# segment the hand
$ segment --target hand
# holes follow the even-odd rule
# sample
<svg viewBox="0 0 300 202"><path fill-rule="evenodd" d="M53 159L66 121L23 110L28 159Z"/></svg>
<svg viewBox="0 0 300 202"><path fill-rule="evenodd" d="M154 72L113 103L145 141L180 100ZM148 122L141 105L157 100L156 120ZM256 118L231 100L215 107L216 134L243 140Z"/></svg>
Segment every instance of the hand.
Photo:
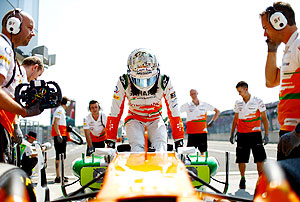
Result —
<svg viewBox="0 0 300 202"><path fill-rule="evenodd" d="M268 134L265 134L263 140L263 144L265 145L269 143L269 138Z"/></svg>
<svg viewBox="0 0 300 202"><path fill-rule="evenodd" d="M18 144L21 144L22 142L23 136L22 131L21 131L19 126L18 124L14 124L13 139L14 142Z"/></svg>
<svg viewBox="0 0 300 202"><path fill-rule="evenodd" d="M268 39L267 38L266 42L268 46L268 52L277 52L277 49L280 44L281 43L277 44L276 44L272 42Z"/></svg>
<svg viewBox="0 0 300 202"><path fill-rule="evenodd" d="M57 140L60 145L63 141L63 137L61 135L57 135Z"/></svg>
<svg viewBox="0 0 300 202"><path fill-rule="evenodd" d="M92 146L90 147L88 147L86 152L86 156L91 156L91 154L95 152L95 148Z"/></svg>
<svg viewBox="0 0 300 202"><path fill-rule="evenodd" d="M175 146L175 147L176 152L178 147L183 147L183 139L180 139L174 142Z"/></svg>
<svg viewBox="0 0 300 202"><path fill-rule="evenodd" d="M212 120L208 123L208 127L212 127L214 122L214 120Z"/></svg>
<svg viewBox="0 0 300 202"><path fill-rule="evenodd" d="M40 107L40 103L38 101L36 104L27 109L26 110L27 113L25 117L29 117L38 115L42 113L43 112L43 108L41 111Z"/></svg>
<svg viewBox="0 0 300 202"><path fill-rule="evenodd" d="M230 140L229 140L231 144L234 144L235 142L235 136L233 134L230 136Z"/></svg>
<svg viewBox="0 0 300 202"><path fill-rule="evenodd" d="M108 148L112 148L115 149L115 142L111 140L105 140L105 142Z"/></svg>

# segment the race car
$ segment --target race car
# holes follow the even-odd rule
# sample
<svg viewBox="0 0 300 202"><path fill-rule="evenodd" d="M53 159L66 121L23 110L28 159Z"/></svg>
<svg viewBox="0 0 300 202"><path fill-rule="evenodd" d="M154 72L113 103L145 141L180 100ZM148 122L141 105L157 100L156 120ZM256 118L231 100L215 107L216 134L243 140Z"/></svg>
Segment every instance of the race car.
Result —
<svg viewBox="0 0 300 202"><path fill-rule="evenodd" d="M86 156L82 153L82 158L77 159L72 163L73 174L79 178L81 186L83 186L89 182L97 176L101 172L105 172L110 161L107 159L105 159L105 156L112 156L113 152L109 149L105 148L96 149L96 155L92 153L92 156ZM207 183L210 183L211 176L214 176L217 172L219 165L218 161L214 157L206 155L206 156L199 155L199 152L196 153L195 147L191 148L185 148L184 154L182 151L177 155L185 164L186 168L191 171L197 176L202 179ZM100 189L103 181L103 177L94 183L88 187L94 190L95 189ZM193 186L199 188L204 184L191 178ZM119 145L119 149L121 147L128 146L126 145ZM122 151L118 153L123 153Z"/></svg>

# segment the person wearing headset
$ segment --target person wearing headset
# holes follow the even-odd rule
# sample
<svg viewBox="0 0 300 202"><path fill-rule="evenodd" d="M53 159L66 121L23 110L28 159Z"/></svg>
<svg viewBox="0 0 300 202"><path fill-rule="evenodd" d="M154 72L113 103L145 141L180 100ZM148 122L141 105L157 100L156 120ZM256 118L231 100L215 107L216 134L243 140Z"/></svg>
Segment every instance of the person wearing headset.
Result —
<svg viewBox="0 0 300 202"><path fill-rule="evenodd" d="M277 159L280 160L290 158L300 157L300 133L294 132L298 123L299 126L300 120L300 41L295 20L295 14L293 9L289 3L280 2L276 2L260 14L262 26L264 30L264 36L267 37L267 41L268 53L265 68L266 86L271 88L273 87L280 86L278 110L278 120L281 126L279 134L280 138L277 154ZM283 56L282 63L280 67L276 65L277 57L277 48L282 43L286 44Z"/></svg>
<svg viewBox="0 0 300 202"><path fill-rule="evenodd" d="M125 119L125 129L132 152L140 152L144 151L145 143L144 133L145 131L145 126L147 126L148 132L148 137L151 143L151 145L157 152L162 151L167 151L167 131L161 114L162 108L162 98L164 98L166 103L168 116L171 124L173 137L175 144L175 148L183 146L184 131L183 124L181 119L175 91L168 76L160 74L159 64L157 59L151 50L141 48L135 50L129 55L127 64L128 68L127 74L120 76L114 91L111 109L111 111L107 119L106 129L107 133L107 138L106 143L108 147L114 148L117 136L119 122L123 113L125 98L127 98L129 107L128 115Z"/></svg>
<svg viewBox="0 0 300 202"><path fill-rule="evenodd" d="M90 112L86 118L84 118L83 125L83 127L87 142L87 148L86 155L89 156L95 151L95 148L104 148L105 146L106 135L105 128L107 118L105 114L99 110L101 110L101 108L99 104L96 100L91 100L89 103L89 110Z"/></svg>
<svg viewBox="0 0 300 202"><path fill-rule="evenodd" d="M17 62L15 55L14 49L20 46L27 46L33 36L35 36L34 29L34 22L32 17L27 13L17 8L6 13L2 20L2 31L0 34L0 162L9 163L13 163L13 155L12 150L13 144L12 140L18 143L21 143L22 137L19 129L15 123L15 119L16 115L20 115L24 117L36 116L42 112L39 108L39 103L27 109L25 109L14 100L14 92L17 85L22 82L20 65Z"/></svg>

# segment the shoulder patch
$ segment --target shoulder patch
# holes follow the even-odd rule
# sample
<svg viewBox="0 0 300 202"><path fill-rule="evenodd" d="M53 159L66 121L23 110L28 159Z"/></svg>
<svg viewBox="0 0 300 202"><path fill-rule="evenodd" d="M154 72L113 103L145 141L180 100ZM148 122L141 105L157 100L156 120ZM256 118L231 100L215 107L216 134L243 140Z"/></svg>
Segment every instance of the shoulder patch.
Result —
<svg viewBox="0 0 300 202"><path fill-rule="evenodd" d="M126 90L128 86L128 78L127 74L122 74L124 75L120 76L120 81L124 88Z"/></svg>
<svg viewBox="0 0 300 202"><path fill-rule="evenodd" d="M164 75L162 75L161 78L161 86L164 91L168 83L170 78L168 76Z"/></svg>

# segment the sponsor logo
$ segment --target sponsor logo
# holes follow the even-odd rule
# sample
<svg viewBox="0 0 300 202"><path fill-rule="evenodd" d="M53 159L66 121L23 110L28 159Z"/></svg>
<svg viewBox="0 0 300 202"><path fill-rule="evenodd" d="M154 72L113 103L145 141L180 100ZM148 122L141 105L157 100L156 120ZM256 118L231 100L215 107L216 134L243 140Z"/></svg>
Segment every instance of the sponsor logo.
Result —
<svg viewBox="0 0 300 202"><path fill-rule="evenodd" d="M120 76L120 81L124 87L126 85L126 81L123 76L121 78Z"/></svg>
<svg viewBox="0 0 300 202"><path fill-rule="evenodd" d="M119 100L120 100L120 97L114 94L113 97L114 99Z"/></svg>
<svg viewBox="0 0 300 202"><path fill-rule="evenodd" d="M148 91L139 91L138 94L140 96L148 96L153 95ZM130 96L134 96L132 92L130 92ZM136 96L135 98L137 98Z"/></svg>
<svg viewBox="0 0 300 202"><path fill-rule="evenodd" d="M171 99L177 98L176 97L175 90L174 92L170 94Z"/></svg>
<svg viewBox="0 0 300 202"><path fill-rule="evenodd" d="M114 92L115 93L117 94L119 91L117 86L116 85Z"/></svg>
<svg viewBox="0 0 300 202"><path fill-rule="evenodd" d="M6 56L0 55L0 60L6 61L5 62L9 65L10 65L10 61L5 57Z"/></svg>
<svg viewBox="0 0 300 202"><path fill-rule="evenodd" d="M7 47L6 46L5 51L9 56L10 57L12 57L12 52L11 48Z"/></svg>

